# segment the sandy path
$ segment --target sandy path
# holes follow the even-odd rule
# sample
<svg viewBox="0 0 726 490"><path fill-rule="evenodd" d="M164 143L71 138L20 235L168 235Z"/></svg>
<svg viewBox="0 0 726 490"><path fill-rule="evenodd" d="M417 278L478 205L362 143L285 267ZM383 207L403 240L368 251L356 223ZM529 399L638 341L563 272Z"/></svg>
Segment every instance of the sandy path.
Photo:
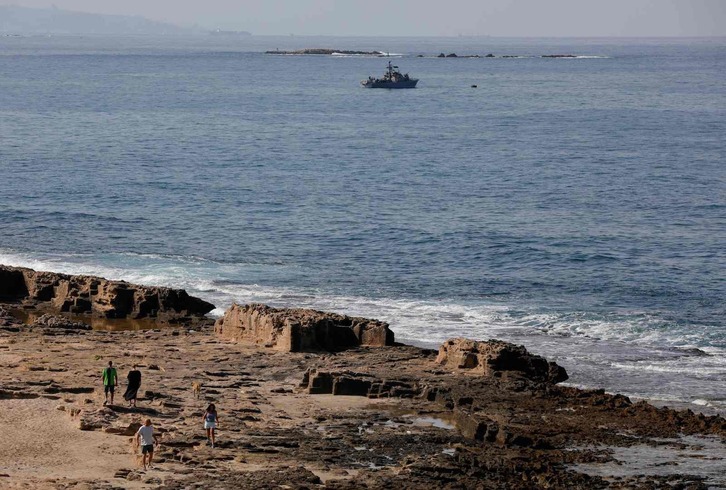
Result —
<svg viewBox="0 0 726 490"><path fill-rule="evenodd" d="M88 480L110 480L118 469L133 468L135 463L127 438L98 432L80 432L67 413L56 409L58 401L40 398L20 400L0 400L0 425L2 429L2 440L0 444L0 473L10 477L0 477L0 488L11 488L15 484L35 482L34 488L53 488L53 480L65 478Z"/></svg>

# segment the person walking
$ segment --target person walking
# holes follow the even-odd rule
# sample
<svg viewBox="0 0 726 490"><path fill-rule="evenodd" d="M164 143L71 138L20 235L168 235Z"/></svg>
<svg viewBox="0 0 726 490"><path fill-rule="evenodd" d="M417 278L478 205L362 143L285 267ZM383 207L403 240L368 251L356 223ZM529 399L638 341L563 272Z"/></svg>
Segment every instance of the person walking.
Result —
<svg viewBox="0 0 726 490"><path fill-rule="evenodd" d="M154 451L154 445L159 446L159 441L155 433L150 419L146 419L144 424L138 430L136 434L135 444L137 448L141 445L142 454L142 458L144 470L152 468L152 464ZM148 464L147 461L147 456L148 458Z"/></svg>
<svg viewBox="0 0 726 490"><path fill-rule="evenodd" d="M207 439L207 444L214 448L215 446L215 431L219 422L219 419L216 408L214 404L210 404L207 408L203 417L204 423L204 428L206 429Z"/></svg>
<svg viewBox="0 0 726 490"><path fill-rule="evenodd" d="M102 378L104 389L105 400L103 404L105 406L109 404L109 392L110 394L110 404L112 405L114 400L114 396L115 386L118 384L117 373L116 369L113 366L113 362L109 360L108 367L104 368L102 372Z"/></svg>
<svg viewBox="0 0 726 490"><path fill-rule="evenodd" d="M134 364L132 370L128 373L127 378L128 381L127 388L123 396L130 406L136 407L137 395L140 387L141 381L141 372L137 370L137 366L138 365Z"/></svg>

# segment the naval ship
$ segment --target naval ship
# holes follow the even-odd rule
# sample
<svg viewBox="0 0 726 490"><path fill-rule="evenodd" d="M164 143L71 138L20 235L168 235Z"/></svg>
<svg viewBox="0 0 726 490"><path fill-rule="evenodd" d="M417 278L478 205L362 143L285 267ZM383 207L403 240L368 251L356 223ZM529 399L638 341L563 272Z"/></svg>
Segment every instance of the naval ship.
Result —
<svg viewBox="0 0 726 490"><path fill-rule="evenodd" d="M418 81L418 79L410 78L408 74L401 74L397 66L393 66L389 60L387 71L384 74L382 78L375 78L371 76L366 80L361 80L361 85L366 88L385 88L392 89L415 88Z"/></svg>

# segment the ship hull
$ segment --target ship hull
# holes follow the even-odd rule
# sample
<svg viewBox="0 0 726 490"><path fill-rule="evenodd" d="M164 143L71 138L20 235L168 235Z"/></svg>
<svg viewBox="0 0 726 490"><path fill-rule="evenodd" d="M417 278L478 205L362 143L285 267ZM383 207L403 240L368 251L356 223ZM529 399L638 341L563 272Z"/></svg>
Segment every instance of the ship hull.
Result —
<svg viewBox="0 0 726 490"><path fill-rule="evenodd" d="M410 79L412 80L399 81L395 82L387 81L373 80L375 81L366 80L362 81L361 85L366 88L374 88L397 89L402 89L415 88L418 81L418 79Z"/></svg>

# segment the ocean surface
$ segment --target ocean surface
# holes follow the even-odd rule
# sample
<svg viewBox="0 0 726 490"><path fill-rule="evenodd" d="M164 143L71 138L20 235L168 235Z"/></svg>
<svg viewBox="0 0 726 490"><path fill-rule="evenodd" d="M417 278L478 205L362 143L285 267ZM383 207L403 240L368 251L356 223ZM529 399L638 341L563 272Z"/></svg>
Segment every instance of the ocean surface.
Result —
<svg viewBox="0 0 726 490"><path fill-rule="evenodd" d="M367 38L251 37L119 38L61 37L0 37L0 263L183 288L216 304L219 315L234 301L321 309L388 320L399 341L434 347L449 337L498 338L520 343L566 367L572 384L709 411L726 410L726 39L629 39ZM287 56L263 54L265 50L310 47L385 51L402 70L421 80L414 91L363 90L358 81L382 73L389 59L366 56ZM438 59L437 53L492 54L497 58ZM540 58L552 54L575 54L577 58Z"/></svg>

